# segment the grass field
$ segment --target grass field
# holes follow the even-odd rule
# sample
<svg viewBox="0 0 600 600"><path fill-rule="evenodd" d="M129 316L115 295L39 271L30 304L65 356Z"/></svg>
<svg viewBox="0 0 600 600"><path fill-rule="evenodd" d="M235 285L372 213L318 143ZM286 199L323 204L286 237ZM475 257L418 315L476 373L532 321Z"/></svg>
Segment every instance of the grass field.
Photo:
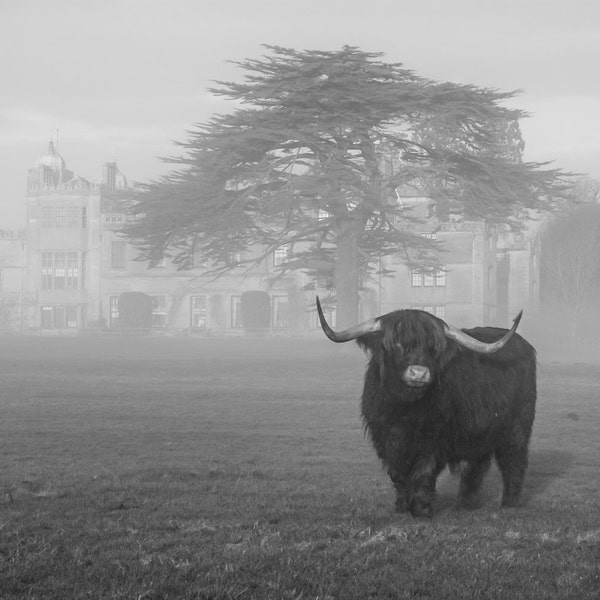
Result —
<svg viewBox="0 0 600 600"><path fill-rule="evenodd" d="M0 357L0 599L47 598L200 599L366 599L370 598L571 599L600 598L600 366L540 364L538 406L525 491L525 507L500 511L501 485L495 467L486 479L484 508L470 512L455 508L457 481L445 472L440 479L434 520L425 521L394 513L392 489L362 431L358 403L365 361L359 351L313 341L253 340L3 338Z"/></svg>

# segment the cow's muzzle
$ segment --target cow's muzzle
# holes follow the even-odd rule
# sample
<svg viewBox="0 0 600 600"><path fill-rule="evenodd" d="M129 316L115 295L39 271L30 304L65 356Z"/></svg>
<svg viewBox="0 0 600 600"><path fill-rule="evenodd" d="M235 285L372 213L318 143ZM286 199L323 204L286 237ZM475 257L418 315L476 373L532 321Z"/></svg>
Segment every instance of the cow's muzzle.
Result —
<svg viewBox="0 0 600 600"><path fill-rule="evenodd" d="M419 365L409 365L402 375L402 379L408 386L415 387L420 387L428 384L431 380L431 373L427 367Z"/></svg>

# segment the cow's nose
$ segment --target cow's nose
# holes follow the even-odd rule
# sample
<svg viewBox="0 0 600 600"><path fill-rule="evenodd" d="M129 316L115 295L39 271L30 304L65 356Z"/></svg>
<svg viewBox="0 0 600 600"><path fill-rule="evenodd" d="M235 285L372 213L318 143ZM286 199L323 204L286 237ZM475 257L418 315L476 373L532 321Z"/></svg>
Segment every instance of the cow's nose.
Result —
<svg viewBox="0 0 600 600"><path fill-rule="evenodd" d="M412 384L421 385L429 383L431 377L429 369L427 367L420 365L410 365L405 371L402 378L406 383L410 385Z"/></svg>

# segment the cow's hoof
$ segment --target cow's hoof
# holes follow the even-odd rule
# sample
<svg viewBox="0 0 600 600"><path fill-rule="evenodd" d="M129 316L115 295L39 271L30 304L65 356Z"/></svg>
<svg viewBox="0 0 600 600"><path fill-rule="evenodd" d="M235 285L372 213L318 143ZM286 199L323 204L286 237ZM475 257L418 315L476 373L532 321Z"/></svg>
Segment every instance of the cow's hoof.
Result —
<svg viewBox="0 0 600 600"><path fill-rule="evenodd" d="M513 498L503 498L501 504L502 508L517 508L521 506L521 502L519 498L511 497Z"/></svg>
<svg viewBox="0 0 600 600"><path fill-rule="evenodd" d="M459 498L459 503L461 507L467 510L475 510L481 508L482 504L481 498L479 494L473 494L471 495L464 495Z"/></svg>
<svg viewBox="0 0 600 600"><path fill-rule="evenodd" d="M411 514L415 517L426 518L432 518L433 514L433 508L431 504L420 500L413 500L411 504L410 509Z"/></svg>

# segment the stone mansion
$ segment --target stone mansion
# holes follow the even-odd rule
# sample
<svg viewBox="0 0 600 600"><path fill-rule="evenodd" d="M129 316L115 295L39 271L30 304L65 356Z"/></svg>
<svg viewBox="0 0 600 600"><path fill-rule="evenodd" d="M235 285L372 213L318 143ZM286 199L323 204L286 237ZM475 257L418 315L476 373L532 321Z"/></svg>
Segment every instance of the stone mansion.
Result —
<svg viewBox="0 0 600 600"><path fill-rule="evenodd" d="M28 172L26 197L27 217L23 232L0 231L0 329L36 333L66 333L92 329L120 331L119 298L126 291L140 291L152 297L152 325L156 331L186 334L232 335L243 331L241 296L245 291L260 290L270 297L270 330L275 334L307 334L316 329L315 292L327 297L327 290L316 290L307 275L297 271L275 281L275 273L287 250L283 248L248 272L235 270L216 279L206 275L202 264L180 272L167 259L154 265L138 261L136 250L121 233L128 217L125 208L129 190L127 181L114 162L105 163L100 183L94 183L71 172L52 142ZM393 256L382 258L382 268L392 274L370 284L361 295L361 317L368 318L400 308L421 308L461 327L488 324L506 325L521 308L536 309L539 299L539 242L536 234L522 235L502 234L484 222L461 222L450 219L446 222L428 221L421 234L438 238L445 246L443 271L430 274L412 271ZM427 205L424 198L404 198L407 203Z"/></svg>

